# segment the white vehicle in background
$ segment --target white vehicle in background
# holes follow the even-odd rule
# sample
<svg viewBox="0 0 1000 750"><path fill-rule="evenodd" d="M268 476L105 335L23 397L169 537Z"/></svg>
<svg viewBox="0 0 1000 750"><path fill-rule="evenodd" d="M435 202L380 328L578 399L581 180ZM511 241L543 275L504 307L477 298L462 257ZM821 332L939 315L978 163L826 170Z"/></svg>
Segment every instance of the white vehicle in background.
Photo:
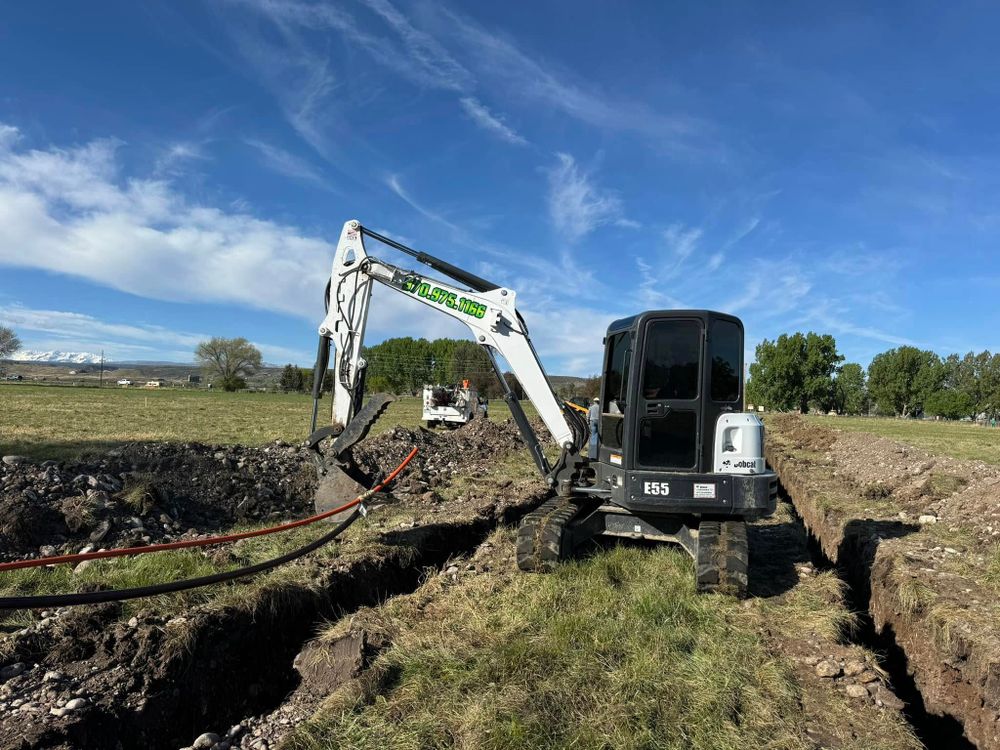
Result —
<svg viewBox="0 0 1000 750"><path fill-rule="evenodd" d="M117 381L117 385L123 387L128 387L134 384L132 380L126 379L120 379Z"/></svg>
<svg viewBox="0 0 1000 750"><path fill-rule="evenodd" d="M479 404L477 389L470 387L469 380L464 380L460 386L425 385L423 391L423 407L422 418L430 429L443 423L453 429L474 419Z"/></svg>

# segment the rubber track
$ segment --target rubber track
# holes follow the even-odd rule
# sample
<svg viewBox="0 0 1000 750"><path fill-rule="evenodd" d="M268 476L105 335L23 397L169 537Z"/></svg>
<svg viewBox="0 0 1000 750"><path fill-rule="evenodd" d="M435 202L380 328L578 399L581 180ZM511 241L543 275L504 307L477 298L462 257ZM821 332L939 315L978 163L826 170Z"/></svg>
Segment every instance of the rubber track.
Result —
<svg viewBox="0 0 1000 750"><path fill-rule="evenodd" d="M569 551L566 547L564 536L565 525L579 512L579 507L567 498L555 497L544 503L523 519L518 529L516 557L519 570L530 572L551 572L559 562Z"/></svg>
<svg viewBox="0 0 1000 750"><path fill-rule="evenodd" d="M697 589L701 592L716 592L734 595L741 598L746 596L748 585L748 548L746 523L742 521L702 521L699 526L698 551L696 567Z"/></svg>

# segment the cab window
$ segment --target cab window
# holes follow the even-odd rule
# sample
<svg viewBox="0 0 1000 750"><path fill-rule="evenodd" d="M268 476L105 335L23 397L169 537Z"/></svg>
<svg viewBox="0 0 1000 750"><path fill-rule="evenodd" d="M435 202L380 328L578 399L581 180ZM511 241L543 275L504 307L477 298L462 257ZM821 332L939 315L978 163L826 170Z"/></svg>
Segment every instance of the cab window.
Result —
<svg viewBox="0 0 1000 750"><path fill-rule="evenodd" d="M717 320L712 323L710 335L711 373L711 397L713 401L727 403L737 402L740 398L740 369L742 338L740 327L732 321Z"/></svg>
<svg viewBox="0 0 1000 750"><path fill-rule="evenodd" d="M698 398L699 365L702 327L700 321L694 320L673 319L654 321L648 327L645 342L642 395L645 400L663 400L670 399L689 400Z"/></svg>

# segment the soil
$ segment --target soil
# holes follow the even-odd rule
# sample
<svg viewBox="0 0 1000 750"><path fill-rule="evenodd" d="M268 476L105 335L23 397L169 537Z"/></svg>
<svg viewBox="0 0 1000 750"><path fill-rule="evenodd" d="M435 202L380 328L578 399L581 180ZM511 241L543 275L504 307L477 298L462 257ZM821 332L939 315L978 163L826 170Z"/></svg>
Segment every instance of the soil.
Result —
<svg viewBox="0 0 1000 750"><path fill-rule="evenodd" d="M908 445L867 434L827 429L790 415L769 418L768 460L775 468L810 531L815 535L826 554L844 570L877 628L899 645L927 712L961 721L966 737L981 748L1000 748L1000 632L995 624L1000 613L991 569L1000 530L1000 469L982 463L932 455Z"/></svg>
<svg viewBox="0 0 1000 750"><path fill-rule="evenodd" d="M244 524L307 514L311 509L315 475L302 448L281 443L261 448L193 444L136 443L76 462L0 462L0 558L6 560L78 552L82 546L112 548L171 541Z"/></svg>
<svg viewBox="0 0 1000 750"><path fill-rule="evenodd" d="M119 604L38 612L35 620L0 643L0 748L172 748L192 743L209 724L222 723L219 749L229 723L277 704L296 682L292 660L318 623L418 586L426 566L438 566L450 556L472 548L499 524L512 522L543 500L547 492L540 480L501 477L495 463L523 445L513 424L482 421L452 432L396 429L357 447L358 458L381 470L395 466L415 443L422 450L397 485L378 495L364 529L337 542L339 554L323 563L307 558L292 564L307 570L259 589L252 601L225 605L200 604L166 616L150 608L126 620ZM52 467L61 477L88 470L99 484L90 488L108 495L101 521L110 518L115 529L126 512L120 508L126 481L135 473L151 474L159 507L176 505L177 517L199 522L201 531L221 529L250 513L290 515L309 513L314 472L304 453L284 444L254 449L191 445L137 445L70 465L8 464L2 473L5 506L28 502L43 515L57 516L30 543L74 548L81 538L68 527L60 510L67 497L87 497L74 482L50 482L44 473ZM459 479L478 476L483 479L449 501L449 487ZM264 501L241 505L225 494L233 481L242 493ZM49 491L26 500L24 491L41 485ZM391 505L393 522L375 505ZM128 544L131 535L107 537ZM23 541L27 557L38 553Z"/></svg>

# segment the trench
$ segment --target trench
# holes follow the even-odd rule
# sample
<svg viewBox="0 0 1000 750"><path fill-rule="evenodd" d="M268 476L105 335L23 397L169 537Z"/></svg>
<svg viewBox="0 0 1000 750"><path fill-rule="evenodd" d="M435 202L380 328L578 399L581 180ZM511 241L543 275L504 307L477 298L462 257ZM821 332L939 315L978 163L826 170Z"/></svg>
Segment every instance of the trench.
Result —
<svg viewBox="0 0 1000 750"><path fill-rule="evenodd" d="M142 688L143 701L138 711L97 705L79 721L63 727L53 726L32 739L31 747L139 747L168 750L186 746L205 731L222 732L245 717L272 713L299 684L299 676L292 665L296 655L324 622L348 615L362 607L376 605L391 597L412 592L419 587L427 569L439 567L451 557L473 551L499 526L515 523L546 497L541 491L515 506L503 509L494 516L450 523L426 524L407 530L385 532L382 542L393 546L387 556L354 563L345 571L328 574L321 591L285 590L262 602L251 612L231 610L201 623L187 653L168 664ZM153 672L156 655L153 651L148 669ZM3 746L22 748L19 741Z"/></svg>
<svg viewBox="0 0 1000 750"><path fill-rule="evenodd" d="M891 627L887 624L881 633L876 630L870 609L871 586L863 573L863 566L838 565L827 556L815 535L806 527L794 503L779 478L778 495L780 501L788 504L797 523L801 525L806 536L808 551L813 565L819 570L833 571L845 584L846 597L845 604L857 618L858 628L844 636L844 642L866 648L875 654L881 667L889 676L889 683L897 697L904 703L903 716L910 725L918 739L930 750L945 748L949 750L975 750L975 745L965 736L963 724L953 716L933 714L927 711L922 693L908 667L909 663L906 653L896 640ZM840 555L844 559L849 559L851 555Z"/></svg>

